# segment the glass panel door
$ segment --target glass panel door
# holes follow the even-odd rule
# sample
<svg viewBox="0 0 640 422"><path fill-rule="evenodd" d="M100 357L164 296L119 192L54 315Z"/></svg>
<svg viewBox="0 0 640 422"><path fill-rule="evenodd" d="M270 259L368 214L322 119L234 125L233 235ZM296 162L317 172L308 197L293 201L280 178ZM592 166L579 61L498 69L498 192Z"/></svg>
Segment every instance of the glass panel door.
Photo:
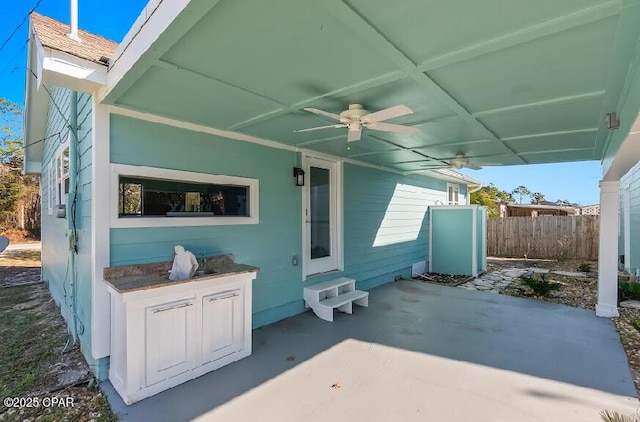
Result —
<svg viewBox="0 0 640 422"><path fill-rule="evenodd" d="M307 259L307 275L330 271L337 269L336 236L336 180L335 169L336 163L308 157L306 172L308 176L306 184L307 203L305 212L306 218L307 241L305 255Z"/></svg>

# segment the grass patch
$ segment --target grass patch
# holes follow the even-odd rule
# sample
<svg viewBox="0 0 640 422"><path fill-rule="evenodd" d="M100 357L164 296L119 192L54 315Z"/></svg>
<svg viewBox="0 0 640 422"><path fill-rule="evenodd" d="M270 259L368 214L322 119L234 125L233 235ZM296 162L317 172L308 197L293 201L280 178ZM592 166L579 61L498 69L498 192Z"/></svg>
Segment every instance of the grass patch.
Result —
<svg viewBox="0 0 640 422"><path fill-rule="evenodd" d="M45 397L71 397L74 401L74 408L57 407L7 408L0 404L0 420L14 422L30 420L41 422L82 421L116 422L117 418L112 412L106 398L95 384L90 387L87 383L90 372L77 344L62 352L67 342L68 336L66 326L46 287L42 283L31 285L6 288L0 286L0 397L37 397L41 400ZM68 370L79 372L77 381L69 381L67 375ZM17 270L14 266L5 268Z"/></svg>
<svg viewBox="0 0 640 422"><path fill-rule="evenodd" d="M50 327L43 326L43 317L35 309L23 310L15 309L16 304L24 303L34 299L29 293L29 287L17 287L13 288L2 288L0 298L0 324L3 340L0 345L0 396L4 397L23 396L32 391L42 380L48 378L42 364L53 358L53 349L66 341L64 338L58 338Z"/></svg>

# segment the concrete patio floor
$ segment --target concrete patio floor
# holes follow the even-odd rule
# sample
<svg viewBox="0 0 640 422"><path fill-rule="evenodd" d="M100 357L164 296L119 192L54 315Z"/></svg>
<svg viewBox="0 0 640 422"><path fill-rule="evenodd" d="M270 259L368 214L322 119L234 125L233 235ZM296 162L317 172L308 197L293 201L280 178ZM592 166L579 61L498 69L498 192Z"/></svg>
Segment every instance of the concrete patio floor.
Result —
<svg viewBox="0 0 640 422"><path fill-rule="evenodd" d="M537 301L408 281L400 281L371 290L369 308L354 307L354 315L337 314L334 323L322 321L309 312L253 332L253 356L130 406L125 406L108 382L102 385L114 410L123 421L329 421L333 420L402 421L601 421L599 412L606 409L629 413L637 412L638 401L626 357L612 321L597 317L590 311ZM293 354L296 360L286 360Z"/></svg>

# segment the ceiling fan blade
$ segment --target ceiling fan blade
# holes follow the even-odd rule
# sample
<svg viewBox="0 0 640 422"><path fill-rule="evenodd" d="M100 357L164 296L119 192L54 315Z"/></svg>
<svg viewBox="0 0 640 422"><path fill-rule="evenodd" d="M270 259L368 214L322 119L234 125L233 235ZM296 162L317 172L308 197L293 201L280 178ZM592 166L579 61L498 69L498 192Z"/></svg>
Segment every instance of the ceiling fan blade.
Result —
<svg viewBox="0 0 640 422"><path fill-rule="evenodd" d="M413 110L406 106L402 105L400 105L389 108L365 115L362 119L363 122L378 122L410 114L413 114Z"/></svg>
<svg viewBox="0 0 640 422"><path fill-rule="evenodd" d="M361 139L361 129L358 129L354 130L349 130L348 133L347 142L352 142L357 141Z"/></svg>
<svg viewBox="0 0 640 422"><path fill-rule="evenodd" d="M337 124L335 125L331 125L316 127L306 129L296 130L293 131L294 133L307 132L325 129L334 128L342 128L347 127L347 125L341 124Z"/></svg>
<svg viewBox="0 0 640 422"><path fill-rule="evenodd" d="M463 167L466 167L470 169L476 170L480 170L482 167L479 165L472 163L468 163Z"/></svg>
<svg viewBox="0 0 640 422"><path fill-rule="evenodd" d="M367 128L380 131L392 132L396 132L406 134L414 134L418 132L419 128L415 127L395 124L374 122L376 123L371 123L367 125Z"/></svg>
<svg viewBox="0 0 640 422"><path fill-rule="evenodd" d="M335 120L340 121L341 119L339 115L321 110L314 108L304 108L304 110L315 114L321 115L328 118Z"/></svg>

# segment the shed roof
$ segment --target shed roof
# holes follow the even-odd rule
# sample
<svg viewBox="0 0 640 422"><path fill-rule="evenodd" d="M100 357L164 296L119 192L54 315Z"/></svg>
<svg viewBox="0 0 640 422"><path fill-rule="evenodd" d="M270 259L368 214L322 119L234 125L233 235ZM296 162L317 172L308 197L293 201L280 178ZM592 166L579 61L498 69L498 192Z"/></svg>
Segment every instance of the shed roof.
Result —
<svg viewBox="0 0 640 422"><path fill-rule="evenodd" d="M79 29L78 34L81 42L75 41L67 36L70 31L70 26L49 17L33 12L31 16L31 20L34 32L43 46L56 50L61 51L86 60L105 65L108 64L100 60L103 57L112 58L118 44L105 38L86 31Z"/></svg>

